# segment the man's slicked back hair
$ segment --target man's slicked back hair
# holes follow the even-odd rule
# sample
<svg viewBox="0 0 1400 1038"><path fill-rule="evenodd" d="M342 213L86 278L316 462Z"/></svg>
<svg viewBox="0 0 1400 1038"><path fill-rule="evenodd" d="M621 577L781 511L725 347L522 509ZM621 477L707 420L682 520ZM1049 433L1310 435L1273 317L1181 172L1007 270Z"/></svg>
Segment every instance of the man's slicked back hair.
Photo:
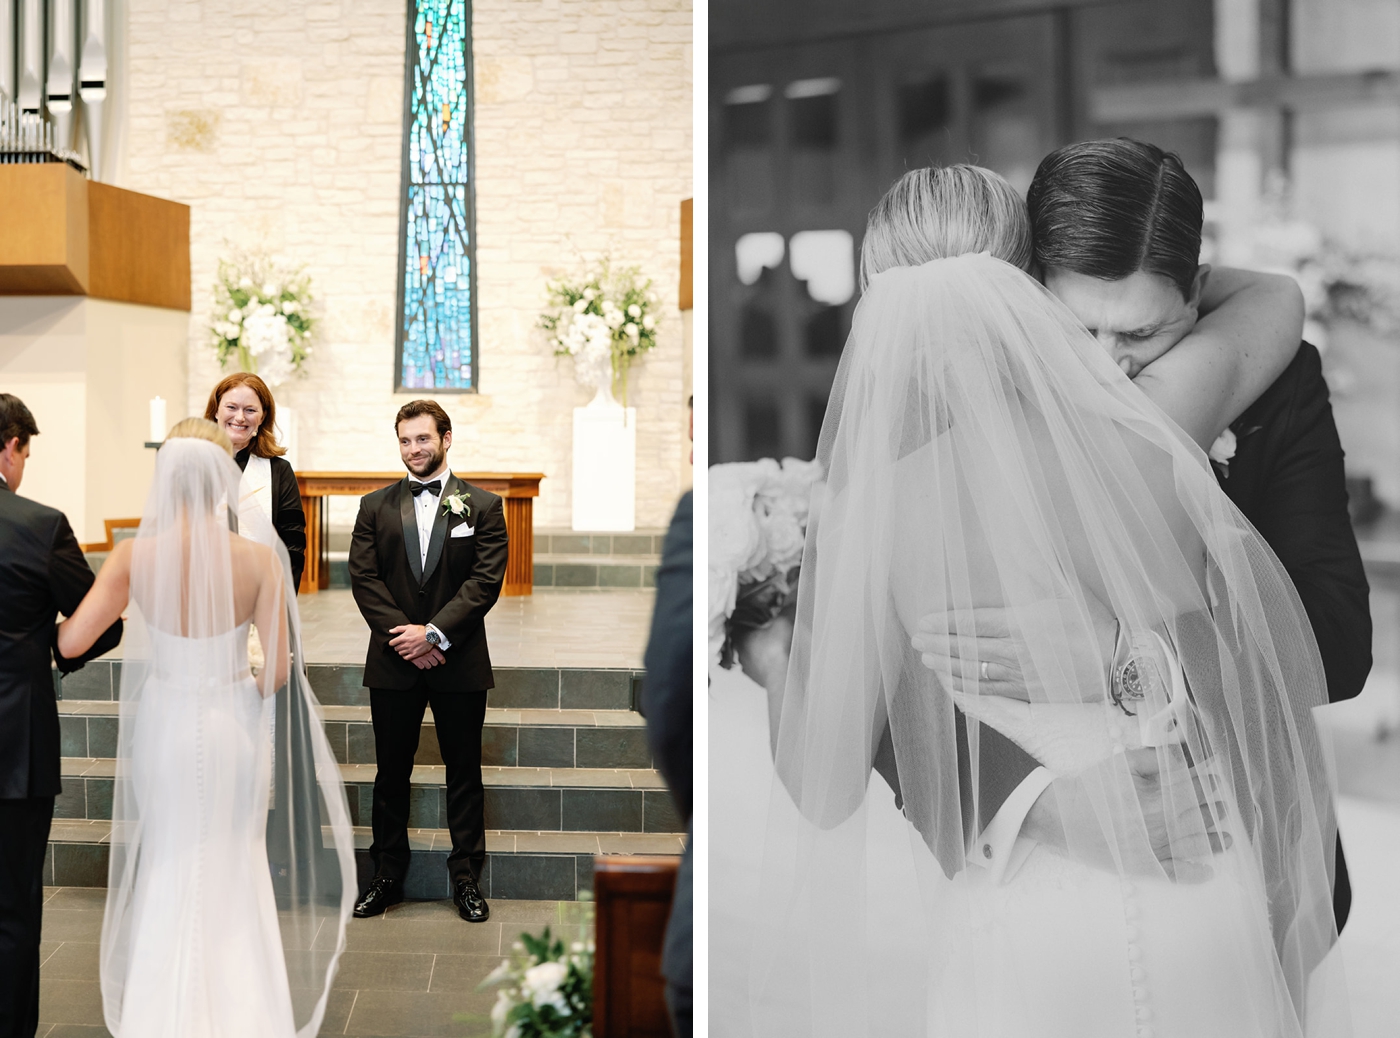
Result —
<svg viewBox="0 0 1400 1038"><path fill-rule="evenodd" d="M1189 300L1199 263L1204 207L1200 190L1177 156L1150 144L1123 137L1070 144L1053 152L1041 161L1027 195L1035 258L1042 268L1055 267L1106 280L1121 280L1140 270L1169 278Z"/></svg>

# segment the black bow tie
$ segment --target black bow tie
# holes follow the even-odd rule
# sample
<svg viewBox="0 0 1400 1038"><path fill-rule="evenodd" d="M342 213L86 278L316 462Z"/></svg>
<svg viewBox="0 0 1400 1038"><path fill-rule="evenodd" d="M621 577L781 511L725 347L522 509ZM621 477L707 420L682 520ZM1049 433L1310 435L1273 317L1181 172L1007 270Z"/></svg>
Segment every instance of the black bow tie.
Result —
<svg viewBox="0 0 1400 1038"><path fill-rule="evenodd" d="M431 493L434 496L439 496L442 488L442 484L440 480L435 480L427 483L410 481L411 491L415 498L422 492L426 491Z"/></svg>

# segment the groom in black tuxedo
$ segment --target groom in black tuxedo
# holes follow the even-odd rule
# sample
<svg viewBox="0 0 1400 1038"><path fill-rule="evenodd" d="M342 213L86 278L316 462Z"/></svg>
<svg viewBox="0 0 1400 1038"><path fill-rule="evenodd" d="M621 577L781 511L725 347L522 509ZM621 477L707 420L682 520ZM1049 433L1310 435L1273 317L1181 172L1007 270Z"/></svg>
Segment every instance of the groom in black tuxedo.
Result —
<svg viewBox="0 0 1400 1038"><path fill-rule="evenodd" d="M1196 299L1208 268L1199 266L1202 225L1202 196L1178 158L1147 143L1121 139L1084 142L1060 149L1043 159L1028 193L1035 259L1047 286L1079 317L1131 378L1162 357L1189 333L1197 320ZM1303 341L1288 368L1230 427L1235 439L1234 456L1214 467L1223 490L1270 545L1294 584L1316 636L1332 703L1359 694L1372 663L1368 586L1347 508L1343 456L1316 347ZM1017 835L1055 842L1056 825L1045 771L1015 743L983 724L979 757L981 835L978 840L985 858L1005 861ZM1339 932L1345 923L1351 903L1349 880L1338 839L1332 903ZM1145 772L1139 792L1146 816L1160 815L1161 795ZM886 733L875 765L898 792L892 749ZM1075 782L1072 775L1048 783Z"/></svg>
<svg viewBox="0 0 1400 1038"><path fill-rule="evenodd" d="M452 847L447 863L459 914L470 922L486 921L490 910L478 886L485 859L481 742L488 690L495 686L483 620L500 595L507 563L507 531L501 498L452 475L445 459L452 443L451 419L435 401L418 399L402 406L394 423L408 477L362 498L348 559L354 597L371 631L364 681L369 688L378 768L374 786L371 854L377 873L353 910L356 917L374 916L401 900L410 856L408 834L411 774L425 708L431 705L446 772L446 807Z"/></svg>
<svg viewBox="0 0 1400 1038"><path fill-rule="evenodd" d="M122 621L115 622L82 658L67 661L56 653L56 614L72 615L95 580L64 514L18 495L32 437L40 432L29 410L16 396L0 392L0 1038L32 1038L38 1025L43 866L56 796L61 792L59 723L50 653L65 674L118 645L122 634Z"/></svg>

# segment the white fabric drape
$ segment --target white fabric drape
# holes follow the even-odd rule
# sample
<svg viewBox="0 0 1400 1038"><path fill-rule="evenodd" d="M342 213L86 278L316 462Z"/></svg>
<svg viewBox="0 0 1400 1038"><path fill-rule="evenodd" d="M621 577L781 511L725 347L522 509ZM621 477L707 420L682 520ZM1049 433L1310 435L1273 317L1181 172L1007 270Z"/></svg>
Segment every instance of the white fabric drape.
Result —
<svg viewBox="0 0 1400 1038"><path fill-rule="evenodd" d="M163 445L132 557L131 598L124 644L108 893L101 943L101 980L107 1028L118 1038L267 1035L304 1038L318 1033L356 890L352 835L343 784L305 674L295 596L287 555L265 516L255 509L248 538L272 549L257 548L231 533L230 507L239 501L240 472L230 458L212 443L177 438ZM264 700L248 664L249 592L270 574L288 624L259 631L268 663L290 657L290 677L276 694Z"/></svg>
<svg viewBox="0 0 1400 1038"><path fill-rule="evenodd" d="M920 916L925 941L903 953L922 959L927 988L908 992L929 1035L1132 1035L1154 1019L1157 1034L1297 1036L1336 992L1313 975L1335 940L1329 888L1336 828L1323 751L1310 711L1327 700L1318 649L1296 593L1273 553L1217 486L1203 453L1118 370L1069 312L1021 270L981 254L880 273L857 306L817 451L828 478L812 503L787 685L776 742L774 804L770 810L752 991L755 1034L886 1035L893 1010L874 962L888 949L887 933L869 922L894 907ZM1060 804L1065 846L1038 846L1012 880L998 886L969 866L967 838L987 824L979 789L996 778L997 761L983 752L989 728L1009 738L1056 775L1081 775L1083 802ZM866 787L887 716L919 882L903 889L869 883ZM1166 642L1180 658L1190 695L1167 708L1168 681L1122 707L1109 701L1104 626ZM1157 866L1129 764L1144 746L1160 771L1172 857L1195 864L1198 882L1175 881ZM979 680L978 609L1007 618L1030 703L997 697ZM958 645L965 673L927 667L910 643L918 625ZM1210 853L1196 783L1217 784L1213 822L1232 836L1231 850ZM798 1003L811 1015L772 1010Z"/></svg>

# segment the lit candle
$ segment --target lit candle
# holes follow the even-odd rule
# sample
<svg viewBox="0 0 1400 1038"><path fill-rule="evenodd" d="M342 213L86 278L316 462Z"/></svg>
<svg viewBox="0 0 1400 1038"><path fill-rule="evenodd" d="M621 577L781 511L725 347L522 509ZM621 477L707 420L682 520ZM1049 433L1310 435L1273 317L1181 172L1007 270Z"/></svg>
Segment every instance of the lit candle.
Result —
<svg viewBox="0 0 1400 1038"><path fill-rule="evenodd" d="M149 407L150 421L150 429L149 442L156 443L163 442L167 429L166 402L162 397L158 396L151 399Z"/></svg>

